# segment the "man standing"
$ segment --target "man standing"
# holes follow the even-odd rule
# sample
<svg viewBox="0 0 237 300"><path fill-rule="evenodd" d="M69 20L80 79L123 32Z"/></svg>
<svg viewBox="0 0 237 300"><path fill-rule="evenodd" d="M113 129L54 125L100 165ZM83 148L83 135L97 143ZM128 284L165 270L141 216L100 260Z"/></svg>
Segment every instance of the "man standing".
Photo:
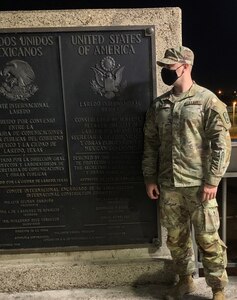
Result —
<svg viewBox="0 0 237 300"><path fill-rule="evenodd" d="M173 86L171 90L155 99L147 113L144 129L144 154L142 166L148 196L152 199L159 199L161 224L168 229L167 244L174 262L175 270L180 279L177 285L166 295L166 299L182 299L183 295L194 291L195 287L192 276L195 266L192 259L193 255L192 242L190 235L190 221L193 225L195 230L195 238L202 256L202 260L207 284L212 288L214 300L225 300L224 289L228 281L226 270L227 261L226 254L226 246L220 238L218 232L220 223L216 198L218 185L229 164L231 149L231 142L229 131L231 126L225 104L218 99L212 92L198 85L192 80L191 73L194 58L194 54L189 48L181 46L180 47L167 49L163 59L157 62L162 68L161 77L165 84Z"/></svg>

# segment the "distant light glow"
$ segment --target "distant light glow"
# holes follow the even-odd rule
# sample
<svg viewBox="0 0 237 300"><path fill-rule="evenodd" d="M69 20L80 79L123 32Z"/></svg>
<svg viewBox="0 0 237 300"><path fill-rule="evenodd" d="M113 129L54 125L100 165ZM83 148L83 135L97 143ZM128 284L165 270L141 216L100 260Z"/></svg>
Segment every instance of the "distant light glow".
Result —
<svg viewBox="0 0 237 300"><path fill-rule="evenodd" d="M235 101L233 102L232 115L232 121L234 127L235 125L235 114L236 104L237 102Z"/></svg>

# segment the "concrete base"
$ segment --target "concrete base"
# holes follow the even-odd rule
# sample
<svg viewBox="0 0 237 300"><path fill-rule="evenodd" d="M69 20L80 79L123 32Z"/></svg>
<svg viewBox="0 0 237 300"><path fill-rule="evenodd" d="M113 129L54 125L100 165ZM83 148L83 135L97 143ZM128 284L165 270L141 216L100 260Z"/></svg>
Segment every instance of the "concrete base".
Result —
<svg viewBox="0 0 237 300"><path fill-rule="evenodd" d="M164 284L148 284L150 285L135 286L131 286L115 287L107 289L76 289L55 291L31 292L18 293L12 294L4 293L0 293L0 300L60 300L76 300L80 299L89 300L108 300L115 299L120 300L124 299L131 300L142 300L155 299L159 300L164 299L164 295L167 293L170 288L170 285ZM199 278L194 280L197 287L197 290L193 293L185 296L184 299L189 300L197 300L212 299L212 295L211 288L207 286L204 278ZM228 300L237 300L237 277L231 277L228 287L226 289L226 296Z"/></svg>
<svg viewBox="0 0 237 300"><path fill-rule="evenodd" d="M0 258L0 292L13 292L35 291L69 289L80 288L106 288L115 286L119 286L143 284L166 283L173 282L175 277L172 266L172 262L170 258L168 249L164 243L160 248L150 245L149 247L128 249L108 249L76 251L61 252L29 253L16 253L9 254L5 253L1 253ZM162 234L163 240L166 240L166 231L162 227Z"/></svg>
<svg viewBox="0 0 237 300"><path fill-rule="evenodd" d="M97 287L104 288L113 286L132 285L163 282L171 282L174 280L174 276L172 272L172 264L170 259L140 259L134 260L128 260L109 262L81 262L67 263L63 262L53 263L40 263L16 264L2 265L0 273L0 292L13 292L36 291L79 288L93 288Z"/></svg>

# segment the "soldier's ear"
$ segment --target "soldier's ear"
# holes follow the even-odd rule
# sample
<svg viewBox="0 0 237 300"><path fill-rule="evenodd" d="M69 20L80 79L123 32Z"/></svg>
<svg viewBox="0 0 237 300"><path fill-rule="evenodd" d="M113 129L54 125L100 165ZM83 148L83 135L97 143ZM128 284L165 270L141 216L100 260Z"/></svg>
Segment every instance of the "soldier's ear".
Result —
<svg viewBox="0 0 237 300"><path fill-rule="evenodd" d="M190 74L192 70L192 65L186 64L184 64L184 70L189 70Z"/></svg>

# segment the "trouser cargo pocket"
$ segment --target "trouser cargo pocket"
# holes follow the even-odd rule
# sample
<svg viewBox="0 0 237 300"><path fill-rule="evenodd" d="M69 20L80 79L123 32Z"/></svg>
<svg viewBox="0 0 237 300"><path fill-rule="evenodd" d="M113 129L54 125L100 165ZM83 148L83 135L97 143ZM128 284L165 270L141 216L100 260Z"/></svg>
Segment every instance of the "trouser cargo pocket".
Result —
<svg viewBox="0 0 237 300"><path fill-rule="evenodd" d="M216 199L211 199L213 200L204 201L202 204L204 208L204 227L206 232L214 232L218 230L220 226L220 221L218 209L218 205Z"/></svg>

